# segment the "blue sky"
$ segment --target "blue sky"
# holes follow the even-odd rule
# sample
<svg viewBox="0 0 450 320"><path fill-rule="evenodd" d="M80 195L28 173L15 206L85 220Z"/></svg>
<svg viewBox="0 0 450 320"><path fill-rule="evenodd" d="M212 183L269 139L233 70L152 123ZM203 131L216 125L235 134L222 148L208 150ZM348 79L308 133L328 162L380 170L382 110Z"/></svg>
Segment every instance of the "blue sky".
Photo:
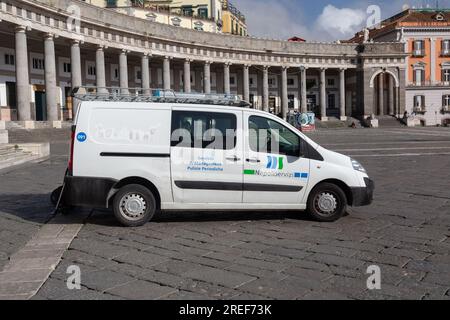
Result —
<svg viewBox="0 0 450 320"><path fill-rule="evenodd" d="M247 16L247 22L251 35L268 38L285 39L295 35L311 41L331 41L350 38L355 32L360 30L367 24L367 20L371 21L377 14L376 8L368 6L377 5L382 19L389 17L398 12L402 11L405 5L412 7L430 6L435 8L436 0L376 0L372 1L366 0L234 0L234 4ZM440 8L450 8L450 0L439 0ZM366 11L370 8L370 13Z"/></svg>

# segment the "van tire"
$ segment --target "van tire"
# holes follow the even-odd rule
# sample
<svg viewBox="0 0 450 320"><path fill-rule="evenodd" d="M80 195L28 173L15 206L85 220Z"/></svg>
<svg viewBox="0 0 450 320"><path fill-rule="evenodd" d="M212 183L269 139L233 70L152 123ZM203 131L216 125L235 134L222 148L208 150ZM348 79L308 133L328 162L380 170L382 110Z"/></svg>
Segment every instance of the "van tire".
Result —
<svg viewBox="0 0 450 320"><path fill-rule="evenodd" d="M334 222L341 218L345 213L347 209L347 199L343 190L337 185L330 183L321 183L314 188L309 196L307 206L307 210L310 217L319 222Z"/></svg>
<svg viewBox="0 0 450 320"><path fill-rule="evenodd" d="M116 218L123 226L130 227L136 227L144 225L152 219L155 214L157 206L155 198L152 192L144 186L136 184L131 184L123 187L115 194L113 202L113 210Z"/></svg>

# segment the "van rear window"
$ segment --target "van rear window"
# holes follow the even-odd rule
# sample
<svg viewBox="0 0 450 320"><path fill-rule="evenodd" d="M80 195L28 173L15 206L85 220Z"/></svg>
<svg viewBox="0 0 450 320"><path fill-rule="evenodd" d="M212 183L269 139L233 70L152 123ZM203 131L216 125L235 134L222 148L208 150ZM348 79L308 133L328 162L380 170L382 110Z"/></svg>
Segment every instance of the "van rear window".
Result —
<svg viewBox="0 0 450 320"><path fill-rule="evenodd" d="M230 150L236 148L236 137L237 119L234 114L226 113L197 112L185 111L174 111L172 118L172 130L171 147L177 147L207 149Z"/></svg>

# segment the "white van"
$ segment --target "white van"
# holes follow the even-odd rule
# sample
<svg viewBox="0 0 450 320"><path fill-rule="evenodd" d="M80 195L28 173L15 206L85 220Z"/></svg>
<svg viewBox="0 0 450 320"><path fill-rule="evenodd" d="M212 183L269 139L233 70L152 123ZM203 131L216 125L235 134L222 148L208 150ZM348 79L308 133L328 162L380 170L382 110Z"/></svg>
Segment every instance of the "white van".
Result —
<svg viewBox="0 0 450 320"><path fill-rule="evenodd" d="M306 210L315 219L321 221L335 221L345 213L347 206L358 206L369 205L373 199L374 184L360 164L347 156L330 151L318 145L291 125L272 114L237 106L242 104L234 98L224 96L188 95L172 95L161 99L161 94L152 94L146 97L133 95L122 97L108 97L85 94L75 96L80 102L72 134L71 153L61 203L63 207L78 206L97 208L112 208L118 221L125 226L139 226L149 222L157 210L255 210Z"/></svg>

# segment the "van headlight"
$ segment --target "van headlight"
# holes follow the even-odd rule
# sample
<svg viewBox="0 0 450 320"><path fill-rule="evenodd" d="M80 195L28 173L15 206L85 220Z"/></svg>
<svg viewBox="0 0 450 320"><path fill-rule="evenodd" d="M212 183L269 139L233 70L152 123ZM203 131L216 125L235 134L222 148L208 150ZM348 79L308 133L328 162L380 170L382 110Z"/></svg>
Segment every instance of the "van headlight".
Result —
<svg viewBox="0 0 450 320"><path fill-rule="evenodd" d="M366 171L364 167L357 161L353 159L351 160L352 164L352 165L354 169L355 170L365 173L366 173Z"/></svg>

